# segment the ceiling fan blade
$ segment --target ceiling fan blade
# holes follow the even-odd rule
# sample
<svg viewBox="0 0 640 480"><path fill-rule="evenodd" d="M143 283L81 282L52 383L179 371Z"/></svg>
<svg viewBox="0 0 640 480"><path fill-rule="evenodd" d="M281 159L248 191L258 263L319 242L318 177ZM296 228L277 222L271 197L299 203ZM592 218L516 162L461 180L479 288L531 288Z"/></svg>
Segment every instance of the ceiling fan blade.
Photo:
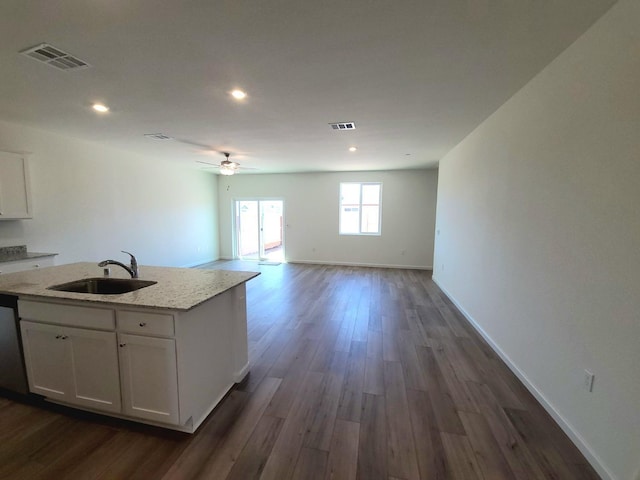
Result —
<svg viewBox="0 0 640 480"><path fill-rule="evenodd" d="M215 164L208 162L200 161L196 160L196 163L198 163L213 167L218 168L222 167L220 166L222 165L216 164Z"/></svg>
<svg viewBox="0 0 640 480"><path fill-rule="evenodd" d="M209 145L196 142L184 139L178 138L174 138L175 141L185 144L198 147L203 149L209 152L213 152L222 153L222 152L214 148Z"/></svg>

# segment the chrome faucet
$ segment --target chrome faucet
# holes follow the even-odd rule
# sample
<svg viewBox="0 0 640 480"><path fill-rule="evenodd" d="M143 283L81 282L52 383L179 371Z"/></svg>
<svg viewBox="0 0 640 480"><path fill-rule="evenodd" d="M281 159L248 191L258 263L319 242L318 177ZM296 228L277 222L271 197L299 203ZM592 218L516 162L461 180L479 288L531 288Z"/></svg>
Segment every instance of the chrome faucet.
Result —
<svg viewBox="0 0 640 480"><path fill-rule="evenodd" d="M138 278L138 266L137 261L134 255L125 251L121 251L131 256L131 260L130 267L120 262L113 260L105 260L99 263L98 266L105 267L110 264L119 266L123 268L128 271L132 278Z"/></svg>

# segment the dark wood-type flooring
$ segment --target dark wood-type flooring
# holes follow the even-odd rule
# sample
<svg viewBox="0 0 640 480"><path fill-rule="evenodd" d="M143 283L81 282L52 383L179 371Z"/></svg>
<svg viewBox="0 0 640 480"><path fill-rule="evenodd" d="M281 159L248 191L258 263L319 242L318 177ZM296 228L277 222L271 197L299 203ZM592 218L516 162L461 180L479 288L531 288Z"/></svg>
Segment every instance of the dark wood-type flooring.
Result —
<svg viewBox="0 0 640 480"><path fill-rule="evenodd" d="M431 280L430 272L422 271L285 264L273 267L236 262L218 262L208 267L253 270L260 268L263 274L247 284L251 373L244 383L233 389L193 436L49 405L34 405L0 395L0 479L320 479L430 479L598 479L583 457L556 424Z"/></svg>

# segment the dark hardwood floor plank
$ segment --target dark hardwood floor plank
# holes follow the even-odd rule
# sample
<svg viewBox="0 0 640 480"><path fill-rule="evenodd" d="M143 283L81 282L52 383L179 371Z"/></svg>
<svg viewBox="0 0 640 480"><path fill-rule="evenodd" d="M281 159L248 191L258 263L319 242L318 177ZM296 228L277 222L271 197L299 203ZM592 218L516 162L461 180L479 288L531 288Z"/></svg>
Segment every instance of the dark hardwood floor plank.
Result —
<svg viewBox="0 0 640 480"><path fill-rule="evenodd" d="M363 392L376 395L384 395L385 391L384 382L384 361L382 358L370 357L366 358Z"/></svg>
<svg viewBox="0 0 640 480"><path fill-rule="evenodd" d="M267 416L263 416L260 420L244 448L236 460L226 480L239 480L258 479L270 454L276 439L284 422L282 418Z"/></svg>
<svg viewBox="0 0 640 480"><path fill-rule="evenodd" d="M407 330L402 330L398 332L398 348L407 386L409 388L426 391L427 387L426 380L421 366L419 360L416 349L426 347L421 347L414 344L411 331Z"/></svg>
<svg viewBox="0 0 640 480"><path fill-rule="evenodd" d="M325 480L356 480L360 426L359 423L336 419L330 447L327 467L325 476Z"/></svg>
<svg viewBox="0 0 640 480"><path fill-rule="evenodd" d="M119 458L125 456L130 448L138 442L142 440L143 435L135 432L117 431L113 436L103 443L100 448L96 448L83 459L74 465L67 475L69 479L86 479L86 480L99 478L108 468L112 463L118 461Z"/></svg>
<svg viewBox="0 0 640 480"><path fill-rule="evenodd" d="M238 412L230 428L225 432L225 436L219 447L212 451L206 459L200 462L198 474L195 478L207 479L215 477L225 478L232 468L263 414L268 404L281 383L281 379L270 377L266 377L253 395L248 400L242 410Z"/></svg>
<svg viewBox="0 0 640 480"><path fill-rule="evenodd" d="M436 420L429 394L422 391L407 389L407 398L420 474L420 478L424 480L444 480L449 477L445 454L440 433L437 427Z"/></svg>
<svg viewBox="0 0 640 480"><path fill-rule="evenodd" d="M368 358L372 358L383 359L383 338L382 331L369 330L367 340L367 350L366 355Z"/></svg>
<svg viewBox="0 0 640 480"><path fill-rule="evenodd" d="M406 318L411 334L411 338L414 344L420 346L431 346L431 344L426 331L419 317L416 309L406 308L405 313Z"/></svg>
<svg viewBox="0 0 640 480"><path fill-rule="evenodd" d="M525 411L517 409L510 409L506 408L504 410L512 424L529 447L543 472L549 478L554 478L554 476L561 478L569 478L578 477L585 474L584 469L580 466L571 462L571 457L566 458L562 456L562 448L556 447L556 442L551 438L552 432L544 430L536 417ZM590 475L584 478L592 478L595 473L593 470Z"/></svg>
<svg viewBox="0 0 640 480"><path fill-rule="evenodd" d="M466 434L458 415L451 395L434 356L432 348L426 347L417 347L417 353L426 379L427 389L433 408L438 428L441 432L455 433L461 435Z"/></svg>
<svg viewBox="0 0 640 480"><path fill-rule="evenodd" d="M545 477L526 443L512 425L503 409L498 403L490 389L485 385L476 384L468 381L469 390L472 394L494 437L503 455L517 478L541 480Z"/></svg>
<svg viewBox="0 0 640 480"><path fill-rule="evenodd" d="M93 425L87 425L82 433L76 432L74 441L68 443L61 439L66 448L58 453L55 458L45 464L46 468L39 475L34 477L33 480L41 479L43 480L52 478L61 479L71 479L75 477L76 473L76 468L85 461L96 449L109 441L116 435L116 431L107 427L101 426L97 428Z"/></svg>
<svg viewBox="0 0 640 480"><path fill-rule="evenodd" d="M219 448L228 432L232 429L235 421L245 407L250 396L247 392L232 391L199 430L197 435L187 439L189 445L173 463L164 475L163 480L177 480L193 478L197 476L212 454ZM115 472L124 479L129 473L126 462L119 462L113 465ZM117 478L117 475L109 475L105 478ZM133 464L136 458L131 458ZM121 471L122 467L126 470Z"/></svg>
<svg viewBox="0 0 640 480"><path fill-rule="evenodd" d="M499 372L497 372L493 362L486 358L473 340L469 338L459 338L449 343L456 346L456 356L460 358L458 368L472 368L475 373L475 378L462 372L463 380L479 383L483 383L489 386L500 404L504 407L523 409L525 408L522 402L502 378Z"/></svg>
<svg viewBox="0 0 640 480"><path fill-rule="evenodd" d="M477 463L481 471L486 479L497 480L515 480L515 476L503 456L483 416L479 414L470 412L459 412L460 417L476 457Z"/></svg>
<svg viewBox="0 0 640 480"><path fill-rule="evenodd" d="M271 479L276 480L281 480L290 478L294 471L300 451L303 445L304 437L307 429L311 424L314 418L319 396L322 390L324 381L324 374L316 372L309 372L301 386L289 413L286 417L284 423L264 468L261 478L265 480Z"/></svg>
<svg viewBox="0 0 640 480"><path fill-rule="evenodd" d="M188 444L188 439L173 438L160 435L147 434L136 438L124 453L109 464L96 480L130 479L143 480L151 478L172 478L163 476L174 463ZM185 479L189 476L176 476L175 479Z"/></svg>
<svg viewBox="0 0 640 480"><path fill-rule="evenodd" d="M452 434L443 432L441 434L448 465L451 470L451 480L494 480L489 477L485 478L481 471L476 459L475 454L467 437L462 435Z"/></svg>
<svg viewBox="0 0 640 480"><path fill-rule="evenodd" d="M447 356L446 349L447 342L443 340L438 340L435 347L431 349L434 357L447 387L456 410L463 411L476 412L480 411L473 397L468 390L467 385L456 373L454 368L450 360L451 356Z"/></svg>
<svg viewBox="0 0 640 480"><path fill-rule="evenodd" d="M387 466L388 474L408 480L419 480L419 472L406 392L403 370L399 362L384 362L385 405L387 422L387 435L388 441Z"/></svg>
<svg viewBox="0 0 640 480"><path fill-rule="evenodd" d="M386 421L385 400L384 396L364 394L362 410L362 419L360 423L360 427L358 451L357 472L356 478L359 480L386 480L388 476L387 467L387 438Z"/></svg>
<svg viewBox="0 0 640 480"><path fill-rule="evenodd" d="M281 354L271 368L267 375L271 377L283 378L292 370L300 370L305 371L313 359L319 342L308 339L299 339L295 334L286 347L282 350Z"/></svg>
<svg viewBox="0 0 640 480"><path fill-rule="evenodd" d="M386 361L400 361L400 354L398 346L398 331L392 328L385 328L384 324L391 322L390 318L383 316L383 359Z"/></svg>
<svg viewBox="0 0 640 480"><path fill-rule="evenodd" d="M301 451L291 480L324 480L327 466L328 456L328 452L305 447Z"/></svg>
<svg viewBox="0 0 640 480"><path fill-rule="evenodd" d="M318 450L329 451L332 436L344 380L342 375L329 374L325 374L321 389L318 394L311 421L307 426L304 438L304 446Z"/></svg>
<svg viewBox="0 0 640 480"><path fill-rule="evenodd" d="M337 415L339 419L354 421L360 421L366 357L366 342L359 342L353 341L351 347L348 358L344 382Z"/></svg>

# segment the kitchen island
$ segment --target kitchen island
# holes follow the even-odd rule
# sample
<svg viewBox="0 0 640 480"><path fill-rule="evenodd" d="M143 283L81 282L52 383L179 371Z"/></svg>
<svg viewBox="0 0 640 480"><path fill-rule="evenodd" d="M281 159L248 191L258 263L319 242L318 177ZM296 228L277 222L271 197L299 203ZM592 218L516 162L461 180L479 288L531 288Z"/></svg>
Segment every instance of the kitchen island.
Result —
<svg viewBox="0 0 640 480"><path fill-rule="evenodd" d="M15 273L0 277L0 292L17 296L23 347L30 391L52 401L83 409L187 432L193 433L233 385L242 380L248 372L248 361L245 283L260 273L142 266L139 278L157 283L128 293L116 294L81 293L53 290L49 287L81 279L102 277L104 271L94 263L76 263L26 272ZM128 278L127 272L114 266L110 277Z"/></svg>

